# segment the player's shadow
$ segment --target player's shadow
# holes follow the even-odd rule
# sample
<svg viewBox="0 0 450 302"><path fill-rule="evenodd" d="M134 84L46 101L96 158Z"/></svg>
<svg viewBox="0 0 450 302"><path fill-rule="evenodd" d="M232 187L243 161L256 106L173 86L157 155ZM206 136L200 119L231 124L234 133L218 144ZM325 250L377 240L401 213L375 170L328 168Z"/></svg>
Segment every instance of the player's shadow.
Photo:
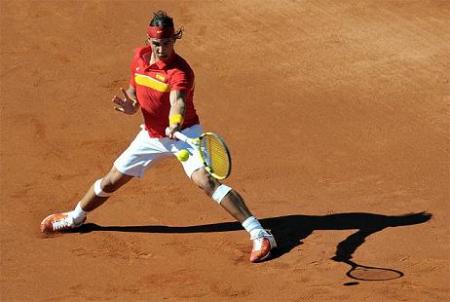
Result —
<svg viewBox="0 0 450 302"><path fill-rule="evenodd" d="M301 244L303 240L313 232L317 230L358 230L337 245L336 255L332 259L339 262L349 263L355 250L364 243L366 237L389 227L395 227L413 225L423 223L431 219L431 213L421 212L395 216L367 213L343 213L317 216L307 215L290 215L260 219L261 224L266 228L271 230L276 238L278 244L278 248L273 255L275 258L287 253L297 246ZM91 223L85 224L72 232L86 233L97 231L127 232L148 233L194 233L225 232L242 230L242 226L237 222L227 222L222 223L188 226L170 226L158 225L136 226L101 226Z"/></svg>

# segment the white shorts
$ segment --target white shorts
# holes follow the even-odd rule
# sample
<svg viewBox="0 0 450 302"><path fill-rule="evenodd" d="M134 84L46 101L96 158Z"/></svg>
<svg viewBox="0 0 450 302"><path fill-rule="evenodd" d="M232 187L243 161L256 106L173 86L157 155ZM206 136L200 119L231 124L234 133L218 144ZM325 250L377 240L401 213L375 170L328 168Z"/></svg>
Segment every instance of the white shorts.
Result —
<svg viewBox="0 0 450 302"><path fill-rule="evenodd" d="M197 151L196 151L188 144L178 140L173 140L166 137L162 138L151 138L146 130L142 129L137 135L133 142L129 146L117 159L114 163L114 167L123 174L141 178L146 170L159 159L170 156L175 156L175 153L182 149L186 149L191 154L187 161L181 162L188 177L191 177L192 173L196 170L203 167L203 163ZM187 136L193 138L200 136L202 132L201 126L197 124L189 128L183 129L181 132Z"/></svg>

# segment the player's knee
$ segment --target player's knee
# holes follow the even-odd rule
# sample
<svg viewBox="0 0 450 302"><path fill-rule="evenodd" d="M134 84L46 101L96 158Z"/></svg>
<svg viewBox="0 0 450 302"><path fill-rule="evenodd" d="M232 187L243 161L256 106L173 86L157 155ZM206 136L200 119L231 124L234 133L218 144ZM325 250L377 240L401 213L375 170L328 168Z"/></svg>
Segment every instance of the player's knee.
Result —
<svg viewBox="0 0 450 302"><path fill-rule="evenodd" d="M111 191L108 187L108 179L109 178L105 177L104 178L96 180L94 183L93 188L95 195L99 197L109 197L113 191Z"/></svg>
<svg viewBox="0 0 450 302"><path fill-rule="evenodd" d="M220 184L203 169L201 169L197 171L192 175L192 179L196 185L204 191L207 195L212 196L212 195L214 191Z"/></svg>
<svg viewBox="0 0 450 302"><path fill-rule="evenodd" d="M108 197L117 190L132 177L124 175L114 169L104 177L102 179L98 179L94 184L94 191L97 196L102 197Z"/></svg>
<svg viewBox="0 0 450 302"><path fill-rule="evenodd" d="M215 179L205 171L202 169L194 173L192 178L195 184L205 191L206 194L219 204L223 201L228 194L232 191L232 188L223 184L221 184Z"/></svg>
<svg viewBox="0 0 450 302"><path fill-rule="evenodd" d="M107 193L112 193L119 189L119 186L117 185L117 181L116 181L109 179L103 179L101 183L102 183L102 190Z"/></svg>
<svg viewBox="0 0 450 302"><path fill-rule="evenodd" d="M196 183L198 187L202 189L208 196L211 196L213 193L215 189L219 184L216 183L212 178L208 177L200 179L197 183Z"/></svg>

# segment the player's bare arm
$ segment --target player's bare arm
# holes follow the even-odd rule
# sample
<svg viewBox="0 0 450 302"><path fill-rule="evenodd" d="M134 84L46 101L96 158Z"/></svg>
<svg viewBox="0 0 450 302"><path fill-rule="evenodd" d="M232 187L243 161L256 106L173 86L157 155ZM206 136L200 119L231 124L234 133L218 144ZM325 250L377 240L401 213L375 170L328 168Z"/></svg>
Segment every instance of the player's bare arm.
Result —
<svg viewBox="0 0 450 302"><path fill-rule="evenodd" d="M168 128L166 133L169 138L174 138L173 136L174 132L180 130L184 117L185 107L186 91L172 90L169 98L171 106L169 114L169 118L170 124Z"/></svg>
<svg viewBox="0 0 450 302"><path fill-rule="evenodd" d="M121 98L116 95L113 97L112 101L116 106L115 105L115 110L116 110L123 113L131 115L136 113L140 107L138 102L137 101L135 89L131 86L126 90L122 88L121 89L121 90L125 98Z"/></svg>

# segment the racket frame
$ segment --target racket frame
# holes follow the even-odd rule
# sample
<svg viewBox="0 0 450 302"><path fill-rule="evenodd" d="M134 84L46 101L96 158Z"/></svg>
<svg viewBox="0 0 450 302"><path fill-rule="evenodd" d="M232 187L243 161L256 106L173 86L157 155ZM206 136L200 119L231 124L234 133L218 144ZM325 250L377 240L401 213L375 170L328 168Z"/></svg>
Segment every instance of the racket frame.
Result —
<svg viewBox="0 0 450 302"><path fill-rule="evenodd" d="M182 141L190 145L197 150L204 165L206 170L210 175L219 180L227 179L231 173L232 163L231 158L231 154L229 150L222 137L212 132L208 132L202 133L200 137L196 138L190 138L178 131L174 132L174 137L181 141ZM203 151L201 149L201 140L207 135L212 135L218 138L221 143L225 149L228 156L229 162L229 167L227 175L224 176L220 176L214 173L207 163L203 155Z"/></svg>

